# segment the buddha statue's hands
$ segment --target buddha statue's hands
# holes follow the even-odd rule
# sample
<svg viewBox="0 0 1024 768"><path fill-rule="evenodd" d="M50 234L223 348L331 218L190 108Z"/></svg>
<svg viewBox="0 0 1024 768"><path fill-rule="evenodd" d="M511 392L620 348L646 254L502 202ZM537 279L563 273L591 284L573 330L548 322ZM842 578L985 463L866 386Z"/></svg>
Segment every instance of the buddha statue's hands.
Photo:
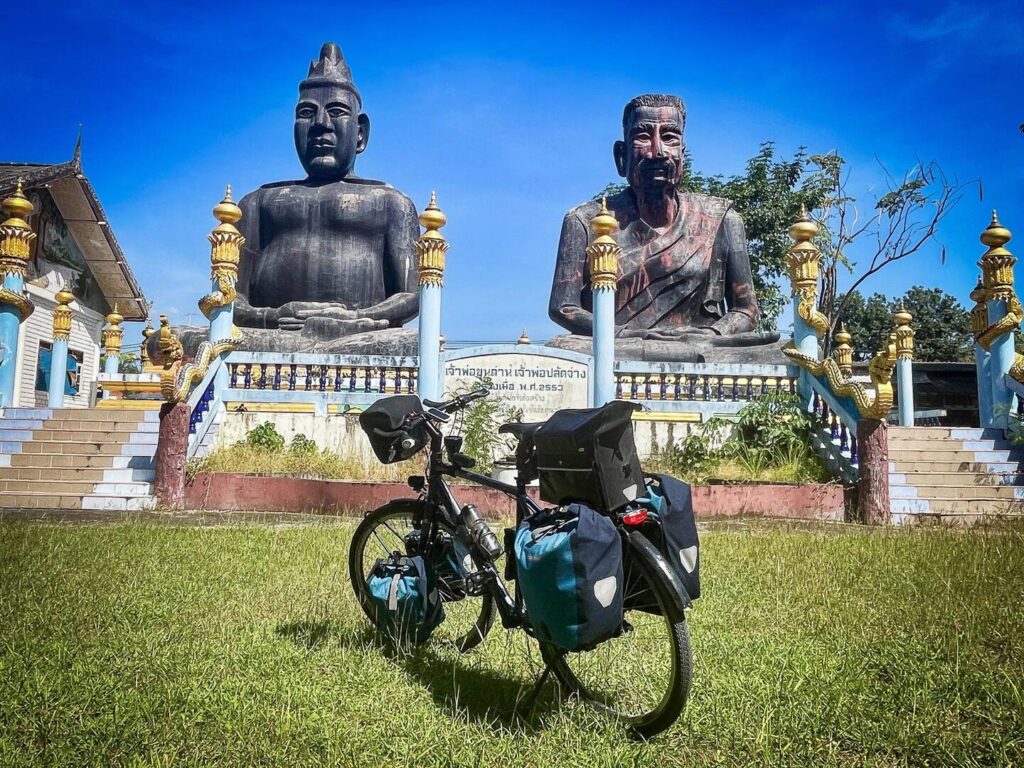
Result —
<svg viewBox="0 0 1024 768"><path fill-rule="evenodd" d="M307 321L314 319L331 320L336 333L342 335L385 328L390 324L385 320L375 320L364 316L361 311L348 309L346 305L339 303L293 301L271 311L267 319L269 324L274 323L279 329L289 331L300 331L307 326Z"/></svg>
<svg viewBox="0 0 1024 768"><path fill-rule="evenodd" d="M647 340L689 342L706 343L710 342L712 338L720 335L712 328L690 327L678 327L676 328L656 328L643 331L642 337Z"/></svg>

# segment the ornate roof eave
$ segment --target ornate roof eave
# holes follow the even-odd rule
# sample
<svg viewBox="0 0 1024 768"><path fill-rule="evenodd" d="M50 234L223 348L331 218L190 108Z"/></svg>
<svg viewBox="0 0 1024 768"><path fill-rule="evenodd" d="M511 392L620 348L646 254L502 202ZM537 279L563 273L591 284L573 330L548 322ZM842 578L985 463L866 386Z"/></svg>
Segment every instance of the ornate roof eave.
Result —
<svg viewBox="0 0 1024 768"><path fill-rule="evenodd" d="M16 188L18 178L22 178L25 192L65 179L75 179L92 213L93 222L97 224L128 288L130 296L119 296L112 300L108 297L110 304L119 303L121 313L127 321L142 321L148 318L149 305L135 277L113 232L94 188L82 172L81 157L81 139L79 135L72 160L64 163L54 164L0 163L0 197L9 194ZM79 242L87 262L92 265L89 248Z"/></svg>

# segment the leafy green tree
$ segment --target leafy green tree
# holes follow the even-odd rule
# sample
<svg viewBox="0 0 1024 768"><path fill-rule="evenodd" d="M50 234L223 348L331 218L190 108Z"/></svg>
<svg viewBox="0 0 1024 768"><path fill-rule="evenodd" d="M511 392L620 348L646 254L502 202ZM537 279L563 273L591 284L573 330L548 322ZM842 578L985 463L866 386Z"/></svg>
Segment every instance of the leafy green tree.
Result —
<svg viewBox="0 0 1024 768"><path fill-rule="evenodd" d="M843 305L838 321L845 323L853 339L854 355L856 360L867 360L886 343L894 326L893 313L902 303L914 318L912 325L915 331L915 359L924 362L946 362L969 361L973 359L973 341L970 333L969 314L956 298L939 289L914 286L898 299L892 300L877 292L866 300L856 289L841 298Z"/></svg>

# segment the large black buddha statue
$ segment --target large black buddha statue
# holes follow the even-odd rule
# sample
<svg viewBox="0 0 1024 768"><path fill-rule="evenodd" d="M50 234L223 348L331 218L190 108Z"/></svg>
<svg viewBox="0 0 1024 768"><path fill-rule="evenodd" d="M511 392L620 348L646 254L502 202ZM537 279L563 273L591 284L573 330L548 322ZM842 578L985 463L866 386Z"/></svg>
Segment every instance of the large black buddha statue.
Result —
<svg viewBox="0 0 1024 768"><path fill-rule="evenodd" d="M355 157L367 147L371 126L339 46L327 42L300 85L294 125L295 148L306 175L305 179L266 184L240 200L243 215L239 228L246 239L241 255L234 323L243 330L242 349L257 350L405 354L416 353L416 331L401 327L418 314L414 244L419 232L415 207L408 197L383 182L360 178L354 174Z"/></svg>
<svg viewBox="0 0 1024 768"><path fill-rule="evenodd" d="M627 179L628 188L606 200L620 228L613 236L622 248L615 303L616 353L617 359L705 362L785 362L778 350L779 333L756 332L759 310L753 284L742 218L724 198L678 192L684 157L685 106L677 96L643 95L628 102L623 115L623 140L614 143L613 154L618 173ZM599 211L599 203L591 200L568 212L563 222L549 306L550 317L573 334L552 339L550 345L589 353L593 325L591 288L586 250L589 240L589 222Z"/></svg>

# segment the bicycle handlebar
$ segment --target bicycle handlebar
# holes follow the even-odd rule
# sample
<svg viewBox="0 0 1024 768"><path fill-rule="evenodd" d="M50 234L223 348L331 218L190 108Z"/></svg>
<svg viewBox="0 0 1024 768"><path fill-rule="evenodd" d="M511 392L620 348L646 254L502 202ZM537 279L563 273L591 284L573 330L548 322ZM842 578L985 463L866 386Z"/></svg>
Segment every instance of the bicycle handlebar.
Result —
<svg viewBox="0 0 1024 768"><path fill-rule="evenodd" d="M423 404L429 408L433 408L448 413L452 413L466 407L469 404L474 401L488 396L490 391L485 388L481 388L472 392L456 396L448 401L435 401L424 399Z"/></svg>

